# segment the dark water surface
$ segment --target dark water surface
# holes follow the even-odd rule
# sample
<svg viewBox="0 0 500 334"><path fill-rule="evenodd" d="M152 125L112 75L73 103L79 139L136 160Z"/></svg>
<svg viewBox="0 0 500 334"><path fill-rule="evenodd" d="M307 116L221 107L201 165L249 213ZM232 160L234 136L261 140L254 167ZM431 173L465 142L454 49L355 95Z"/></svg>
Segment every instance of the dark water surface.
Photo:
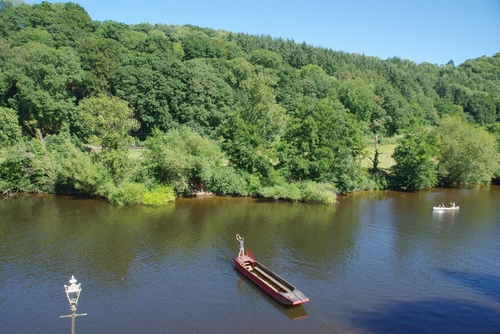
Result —
<svg viewBox="0 0 500 334"><path fill-rule="evenodd" d="M89 314L76 320L76 333L335 333L496 333L500 333L500 186L455 190L436 190L414 193L382 192L362 193L343 197L333 206L261 201L250 199L216 197L197 199L181 199L163 208L113 206L102 201L49 196L20 196L0 199L0 333L69 333L71 320L58 317L70 313L63 287L74 274L83 287L77 312ZM278 304L235 270L231 258L237 254L236 232L241 234L257 259L299 288L311 301L303 306L287 308ZM432 213L432 205L454 201L461 207L459 212Z"/></svg>

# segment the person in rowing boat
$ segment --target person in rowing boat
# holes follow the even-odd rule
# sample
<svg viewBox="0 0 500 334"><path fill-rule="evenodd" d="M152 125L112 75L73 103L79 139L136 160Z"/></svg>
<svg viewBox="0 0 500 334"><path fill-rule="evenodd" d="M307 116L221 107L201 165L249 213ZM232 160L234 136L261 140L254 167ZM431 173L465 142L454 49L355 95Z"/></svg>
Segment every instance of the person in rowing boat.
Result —
<svg viewBox="0 0 500 334"><path fill-rule="evenodd" d="M238 234L236 234L236 240L238 241L239 245L239 253L238 257L243 257L244 255L244 238L243 238Z"/></svg>

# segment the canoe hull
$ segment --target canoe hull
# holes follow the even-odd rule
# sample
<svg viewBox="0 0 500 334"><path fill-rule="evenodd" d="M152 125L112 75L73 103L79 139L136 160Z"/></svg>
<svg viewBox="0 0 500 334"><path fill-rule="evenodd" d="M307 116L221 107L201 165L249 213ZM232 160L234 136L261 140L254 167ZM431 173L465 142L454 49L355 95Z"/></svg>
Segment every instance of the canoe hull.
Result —
<svg viewBox="0 0 500 334"><path fill-rule="evenodd" d="M459 206L455 206L457 207L444 207L446 208L438 207L433 207L433 210L436 211L455 211L459 210Z"/></svg>
<svg viewBox="0 0 500 334"><path fill-rule="evenodd" d="M252 258L247 256L233 258L236 268L244 275L263 290L280 303L286 305L298 305L309 301L309 298L297 289L291 284Z"/></svg>

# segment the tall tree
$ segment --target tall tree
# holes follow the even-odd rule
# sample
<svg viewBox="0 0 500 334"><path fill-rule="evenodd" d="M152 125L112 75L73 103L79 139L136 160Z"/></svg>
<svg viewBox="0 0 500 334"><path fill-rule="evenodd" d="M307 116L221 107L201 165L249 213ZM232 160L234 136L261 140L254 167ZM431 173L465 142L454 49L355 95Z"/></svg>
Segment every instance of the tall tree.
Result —
<svg viewBox="0 0 500 334"><path fill-rule="evenodd" d="M213 131L229 113L233 103L233 95L230 88L217 74L213 66L200 59L193 59L185 62L186 69L184 81L186 90L183 101L175 111L175 116L180 124L186 124L200 133L209 133Z"/></svg>
<svg viewBox="0 0 500 334"><path fill-rule="evenodd" d="M21 128L18 123L18 117L14 110L9 108L0 107L0 149L3 147L9 146L21 140L22 136Z"/></svg>
<svg viewBox="0 0 500 334"><path fill-rule="evenodd" d="M285 110L276 103L273 91L266 83L266 78L260 74L245 80L241 83L242 90L238 108L217 130L218 135L223 138L221 144L223 149L228 155L232 163L236 166L252 173L259 173L265 177L273 169L273 165L277 163L276 148L286 128L288 117Z"/></svg>
<svg viewBox="0 0 500 334"><path fill-rule="evenodd" d="M103 149L112 149L116 150L125 148L133 142L129 132L138 128L138 123L134 118L133 112L128 106L126 102L117 98L104 95L89 98L82 100L79 106L79 116L81 128L86 140L89 144L102 145Z"/></svg>
<svg viewBox="0 0 500 334"><path fill-rule="evenodd" d="M392 156L397 164L391 168L394 175L394 185L396 189L407 191L413 191L420 190L426 187L431 187L437 185L437 157L439 151L437 137L427 129L420 128L407 133L398 143Z"/></svg>
<svg viewBox="0 0 500 334"><path fill-rule="evenodd" d="M464 111L472 116L476 122L483 125L492 123L496 122L500 118L497 114L495 102L495 94L489 94L482 92L475 92L470 98L467 104L464 109Z"/></svg>
<svg viewBox="0 0 500 334"><path fill-rule="evenodd" d="M348 192L356 189L360 171L360 164L359 160L364 146L361 135L361 129L357 126L355 117L349 114L339 101L333 102L329 99L317 100L304 100L292 117L280 149L282 156L280 170L291 180L312 180L318 182L329 182L335 184L340 192Z"/></svg>
<svg viewBox="0 0 500 334"><path fill-rule="evenodd" d="M84 71L85 69L85 77L86 89L84 93L86 95L93 93L100 93L107 92L109 84L109 80L120 65L121 50L118 42L114 40L105 38L86 38L79 41L77 48L78 55L81 60L81 66Z"/></svg>
<svg viewBox="0 0 500 334"><path fill-rule="evenodd" d="M348 110L357 117L358 120L368 122L370 118L370 116L375 104L375 96L372 88L360 79L353 79L355 80L350 80L343 84L339 89L339 99Z"/></svg>
<svg viewBox="0 0 500 334"><path fill-rule="evenodd" d="M102 152L98 155L98 159L107 167L113 177L116 184L118 184L126 178L129 171L131 163L128 157L128 148L133 139L130 135L131 131L138 129L139 125L137 121L133 118L133 113L126 102L115 97L111 97L104 95L89 98L82 100L79 106L79 118L82 133L87 143L95 145L102 145Z"/></svg>
<svg viewBox="0 0 500 334"><path fill-rule="evenodd" d="M163 131L166 131L178 125L179 120L176 114L185 98L187 89L185 81L187 68L179 61L166 61L158 60L151 56L145 56L141 55L130 59L128 63L117 70L113 78L113 84L112 89L119 98L123 100L128 101L136 112L141 125L140 134L146 136L150 134L153 128L157 128Z"/></svg>
<svg viewBox="0 0 500 334"><path fill-rule="evenodd" d="M300 71L300 76L302 80L302 89L305 95L308 96L318 98L326 98L332 86L334 79L329 76L320 66L316 65L305 65Z"/></svg>
<svg viewBox="0 0 500 334"><path fill-rule="evenodd" d="M490 182L492 177L500 169L500 155L495 137L489 133L483 128L469 123L459 116L445 116L435 131L438 138L441 152L438 162L438 176L441 184L447 186L462 184Z"/></svg>
<svg viewBox="0 0 500 334"><path fill-rule="evenodd" d="M4 65L6 69L7 86L8 85L6 98L9 105L18 112L20 121L23 125L29 123L47 133L57 133L63 123L74 124L75 120L74 115L76 94L74 89L80 84L83 73L78 58L71 48L64 47L57 49L51 48L45 45L34 42L30 42L21 46L12 48L9 52L8 60Z"/></svg>
<svg viewBox="0 0 500 334"><path fill-rule="evenodd" d="M178 129L172 129L165 133L155 129L146 142L148 150L145 154L144 164L158 182L172 186L177 192L185 194L193 190L202 190L215 191L229 188L222 183L227 182L226 176L234 173L231 168L224 166L227 162L227 159L215 141L203 137L186 126L182 126ZM235 181L234 177L230 182Z"/></svg>

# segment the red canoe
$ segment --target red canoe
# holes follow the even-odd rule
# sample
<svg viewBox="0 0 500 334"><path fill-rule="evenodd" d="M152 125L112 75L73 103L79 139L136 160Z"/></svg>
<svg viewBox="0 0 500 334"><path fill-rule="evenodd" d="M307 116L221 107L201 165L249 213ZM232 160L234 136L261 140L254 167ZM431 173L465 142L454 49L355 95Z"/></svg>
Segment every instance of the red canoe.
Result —
<svg viewBox="0 0 500 334"><path fill-rule="evenodd" d="M308 302L309 298L307 297L294 286L264 266L254 259L252 254L248 249L245 255L241 255L233 259L237 269L248 278L279 302L286 305L297 305L303 303Z"/></svg>

